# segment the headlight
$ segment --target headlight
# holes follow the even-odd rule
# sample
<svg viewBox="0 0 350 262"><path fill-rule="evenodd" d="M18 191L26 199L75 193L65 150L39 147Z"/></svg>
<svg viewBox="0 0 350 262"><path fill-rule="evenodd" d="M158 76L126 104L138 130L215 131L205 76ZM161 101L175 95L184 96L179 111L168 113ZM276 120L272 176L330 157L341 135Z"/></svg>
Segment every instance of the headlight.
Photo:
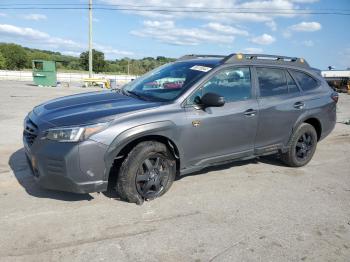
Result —
<svg viewBox="0 0 350 262"><path fill-rule="evenodd" d="M45 137L44 138L60 142L75 142L87 139L89 137L94 134L99 132L106 128L108 125L108 123L98 123L100 124L88 125L90 126L74 127L69 127L59 128L49 129L46 133Z"/></svg>

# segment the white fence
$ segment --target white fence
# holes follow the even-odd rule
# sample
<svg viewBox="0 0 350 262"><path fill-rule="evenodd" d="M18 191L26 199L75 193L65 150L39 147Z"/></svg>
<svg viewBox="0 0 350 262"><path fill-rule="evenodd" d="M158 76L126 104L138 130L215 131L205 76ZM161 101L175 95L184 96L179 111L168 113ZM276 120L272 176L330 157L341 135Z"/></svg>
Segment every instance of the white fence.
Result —
<svg viewBox="0 0 350 262"><path fill-rule="evenodd" d="M18 71L0 70L0 80L7 80L28 81L33 81L32 71ZM57 81L62 82L83 82L84 79L89 78L89 77L88 73L66 73L58 72L57 75ZM103 78L107 79L114 80L119 84L125 83L129 82L137 77L138 76L132 75L118 75L98 74L94 74L93 77L96 78Z"/></svg>

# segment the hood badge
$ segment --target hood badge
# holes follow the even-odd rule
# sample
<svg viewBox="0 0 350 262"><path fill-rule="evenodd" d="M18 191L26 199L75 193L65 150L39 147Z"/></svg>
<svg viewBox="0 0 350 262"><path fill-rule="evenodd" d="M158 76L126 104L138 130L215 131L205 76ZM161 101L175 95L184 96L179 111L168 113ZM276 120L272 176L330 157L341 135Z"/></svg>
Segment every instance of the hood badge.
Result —
<svg viewBox="0 0 350 262"><path fill-rule="evenodd" d="M193 122L192 120L192 124L194 127L198 127L201 123L201 121L199 120L194 120Z"/></svg>

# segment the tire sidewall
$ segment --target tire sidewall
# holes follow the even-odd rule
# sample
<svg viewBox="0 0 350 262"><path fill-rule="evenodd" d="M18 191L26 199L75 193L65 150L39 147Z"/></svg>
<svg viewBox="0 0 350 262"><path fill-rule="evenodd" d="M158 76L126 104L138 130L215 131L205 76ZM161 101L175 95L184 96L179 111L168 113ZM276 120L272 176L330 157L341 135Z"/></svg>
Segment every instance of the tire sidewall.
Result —
<svg viewBox="0 0 350 262"><path fill-rule="evenodd" d="M292 144L291 142L289 151L290 150L289 154L293 165L298 167L303 166L310 162L316 150L317 144L317 134L313 126L309 124L305 123L303 123L296 131L293 135ZM300 138L304 133L309 133L311 134L312 142L313 147L312 148L308 155L308 157L304 160L299 160L296 155L296 145L298 141Z"/></svg>
<svg viewBox="0 0 350 262"><path fill-rule="evenodd" d="M169 189L173 182L175 178L176 172L176 163L174 158L164 144L157 142L149 141L151 142L143 142L137 145L129 154L125 162L122 166L119 176L121 181L118 181L117 190L121 190L130 202L139 202L142 198L137 189L136 182L136 177L139 169L142 164L147 158L151 156L160 155L168 161L167 165L169 165L169 172L170 172L168 180L162 191L156 196L152 199L156 198L164 194Z"/></svg>

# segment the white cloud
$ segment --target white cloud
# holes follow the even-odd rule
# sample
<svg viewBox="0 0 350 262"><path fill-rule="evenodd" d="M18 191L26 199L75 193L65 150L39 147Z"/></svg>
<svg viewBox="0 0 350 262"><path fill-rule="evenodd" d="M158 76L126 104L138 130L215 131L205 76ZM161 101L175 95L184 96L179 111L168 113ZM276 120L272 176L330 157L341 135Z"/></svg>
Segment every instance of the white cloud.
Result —
<svg viewBox="0 0 350 262"><path fill-rule="evenodd" d="M46 33L32 28L26 27L20 27L12 25L6 24L0 24L0 35L1 39L17 42L21 41L26 45L30 44L34 44L43 48L53 48L58 50L62 50L67 54L76 54L86 50L87 49L86 45L79 42L74 41L74 40L57 37L52 36ZM131 52L118 50L113 48L95 44L95 48L105 52L108 57L122 56L133 55Z"/></svg>
<svg viewBox="0 0 350 262"><path fill-rule="evenodd" d="M234 42L234 37L232 34L228 35L227 33L221 33L213 31L211 27L208 31L208 29L198 28L186 28L176 27L174 21L148 21L143 21L144 28L140 30L135 30L131 31L131 34L136 36L143 37L149 37L154 39L160 42L169 44L178 45L198 45L204 43L211 43L228 44Z"/></svg>
<svg viewBox="0 0 350 262"><path fill-rule="evenodd" d="M23 18L27 20L39 21L40 20L46 20L47 18L47 16L42 14L26 14L28 15L24 15Z"/></svg>
<svg viewBox="0 0 350 262"><path fill-rule="evenodd" d="M304 17L302 13L299 14L294 11L302 8L304 4L316 2L318 0L219 0L143 0L141 5L139 0L129 0L127 3L129 7L136 6L135 10L120 11L144 17L154 23L161 21L162 25L159 30L166 30L167 25L171 28L170 32L190 38L188 30L192 30L196 33L206 32L210 30L219 35L244 36L246 37L250 35L245 28L244 30L238 25L244 23L244 27L256 23L263 23L272 31L276 31L277 27L276 18L283 18L288 19L296 17ZM163 32L162 36L160 32L155 32L155 28L156 24L144 24L145 28L134 30L130 33L147 38L147 32L155 39L159 41L175 44L198 44L200 36L195 36L189 41L180 39L179 36L171 36L169 32ZM185 20L183 19L200 20L205 21L206 25L199 28L189 28L185 26L174 31L173 25L174 21ZM99 0L102 2L113 5L125 6L125 0ZM275 41L274 37L267 39L262 39L261 43L269 43ZM212 12L190 12L194 10L199 11L209 10ZM228 43L233 40L224 39L222 42ZM174 10L177 12L167 12L161 10ZM167 24L163 21L173 21ZM270 12L262 12L267 9ZM251 10L254 13L246 13ZM212 39L208 42L214 42ZM196 38L195 42L193 38Z"/></svg>
<svg viewBox="0 0 350 262"><path fill-rule="evenodd" d="M236 28L232 26L220 24L220 23L211 22L211 23L206 24L204 27L217 32L219 33L236 35L247 36L250 34L247 31Z"/></svg>
<svg viewBox="0 0 350 262"><path fill-rule="evenodd" d="M251 38L250 41L253 43L263 45L269 45L273 43L274 41L275 43L275 38L272 36L268 34L263 34L263 35Z"/></svg>
<svg viewBox="0 0 350 262"><path fill-rule="evenodd" d="M292 17L296 16L287 10L299 8L294 4L293 0L250 0L246 1L230 0L200 0L169 0L165 1L157 0L142 0L142 6L149 6L141 8L143 11L137 10L134 11L130 10L125 12L160 20L161 19L172 20L186 18L184 17L219 22L232 23L237 21L262 22L272 21L275 17ZM255 11L259 12L262 8L267 9L272 12L277 11L284 10L284 14L245 13L234 12L234 10L241 8L241 11L247 8L251 11ZM101 0L102 2L113 5L125 5L125 0ZM140 0L130 0L126 3L131 6L140 6ZM215 11L210 13L201 12L199 13L187 11L195 9L195 10L202 9ZM162 9L168 9L177 10L173 13L159 11ZM158 11L154 11L154 9L159 9ZM232 10L232 13L227 11Z"/></svg>
<svg viewBox="0 0 350 262"><path fill-rule="evenodd" d="M320 1L318 0L292 0L292 2L299 3L314 3Z"/></svg>
<svg viewBox="0 0 350 262"><path fill-rule="evenodd" d="M119 57L132 56L135 54L133 52L125 51L116 49L110 46L107 46L96 43L93 43L93 47L98 50L103 52L106 56L108 58L115 57L115 56Z"/></svg>
<svg viewBox="0 0 350 262"><path fill-rule="evenodd" d="M312 32L316 31L321 30L322 27L320 23L316 22L301 22L301 23L290 26L289 29L293 31L300 32Z"/></svg>
<svg viewBox="0 0 350 262"><path fill-rule="evenodd" d="M7 14L3 13L0 13L0 17L7 17Z"/></svg>
<svg viewBox="0 0 350 262"><path fill-rule="evenodd" d="M321 24L317 22L300 22L302 23L295 24L290 26L282 33L285 38L287 38L291 37L293 32L313 32L321 30L322 28Z"/></svg>
<svg viewBox="0 0 350 262"><path fill-rule="evenodd" d="M291 31L287 29L288 30L283 31L282 33L283 37L288 38L290 38L292 35Z"/></svg>
<svg viewBox="0 0 350 262"><path fill-rule="evenodd" d="M314 46L314 42L311 40L306 40L302 42L303 45L307 47L313 47Z"/></svg>
<svg viewBox="0 0 350 262"><path fill-rule="evenodd" d="M152 21L148 20L143 22L144 26L152 28L156 28L169 29L174 28L175 24L174 25L174 21Z"/></svg>
<svg viewBox="0 0 350 262"><path fill-rule="evenodd" d="M244 53L255 54L259 53L263 53L263 49L261 48L253 47L249 47L242 50L244 50Z"/></svg>
<svg viewBox="0 0 350 262"><path fill-rule="evenodd" d="M70 39L66 39L58 37L54 37L44 32L40 31L27 27L20 27L12 25L6 24L0 24L0 35L15 40L13 41L17 41L20 39L28 42L36 43L42 45L47 45L54 48L68 48L76 50L81 49L85 46Z"/></svg>
<svg viewBox="0 0 350 262"><path fill-rule="evenodd" d="M61 53L64 55L66 55L78 57L80 56L81 52L71 51L62 51Z"/></svg>
<svg viewBox="0 0 350 262"><path fill-rule="evenodd" d="M27 39L36 40L48 39L51 37L46 33L27 27L18 27L13 25L5 24L0 24L0 35L18 37L22 37Z"/></svg>
<svg viewBox="0 0 350 262"><path fill-rule="evenodd" d="M277 30L277 26L276 22L272 20L273 21L269 21L264 24L269 27L272 31L276 31Z"/></svg>

